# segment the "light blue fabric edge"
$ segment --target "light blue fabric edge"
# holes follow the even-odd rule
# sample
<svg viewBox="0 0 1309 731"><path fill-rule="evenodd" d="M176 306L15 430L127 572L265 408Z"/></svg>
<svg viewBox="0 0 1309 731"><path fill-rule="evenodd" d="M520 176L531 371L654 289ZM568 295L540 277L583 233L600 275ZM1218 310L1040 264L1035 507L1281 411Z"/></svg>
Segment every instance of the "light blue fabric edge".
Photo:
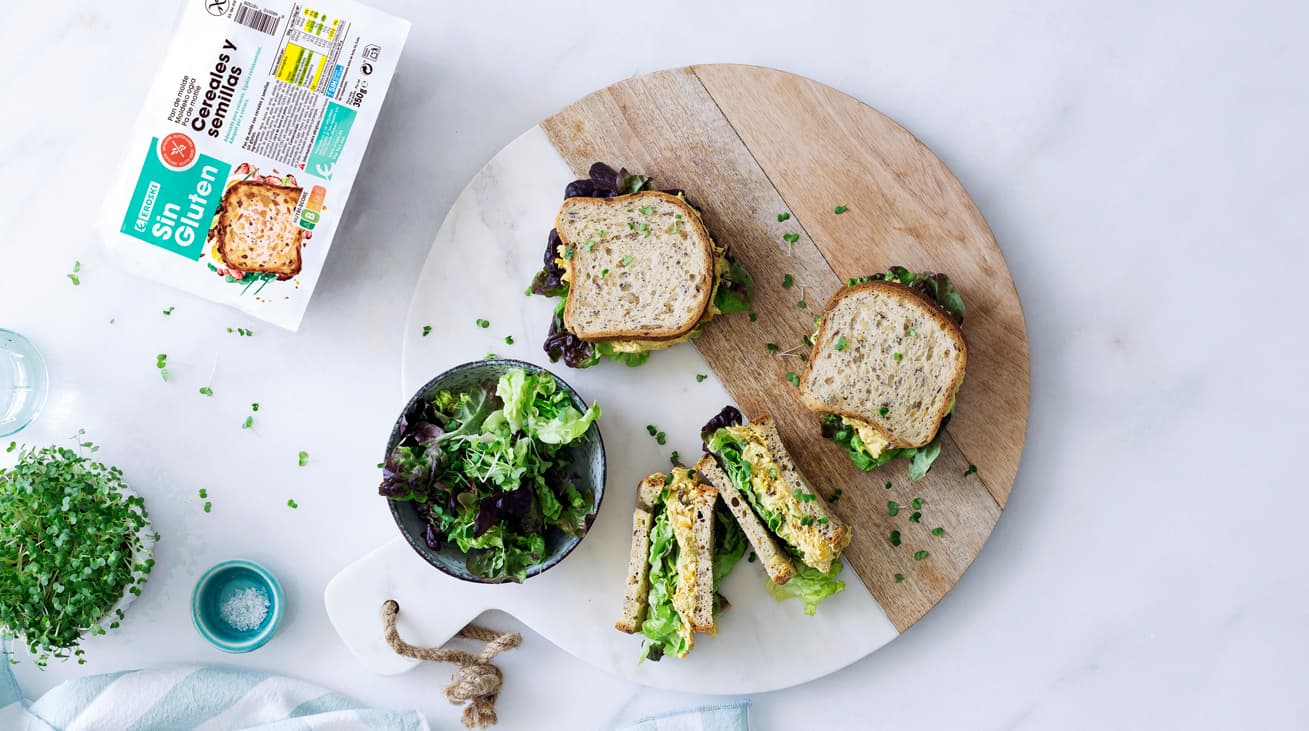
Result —
<svg viewBox="0 0 1309 731"><path fill-rule="evenodd" d="M750 699L744 699L736 702L701 706L696 708L660 713L640 718L618 727L620 731L627 729L637 729L643 725L657 722L662 719L699 714L703 714L718 711L741 710L746 711L745 722L749 728L749 709L752 705Z"/></svg>

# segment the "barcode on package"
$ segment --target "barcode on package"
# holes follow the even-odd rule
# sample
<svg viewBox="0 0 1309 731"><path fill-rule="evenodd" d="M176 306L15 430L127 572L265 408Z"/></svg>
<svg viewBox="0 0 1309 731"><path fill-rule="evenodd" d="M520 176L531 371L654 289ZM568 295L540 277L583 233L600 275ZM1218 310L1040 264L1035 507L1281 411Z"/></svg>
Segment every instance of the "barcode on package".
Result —
<svg viewBox="0 0 1309 731"><path fill-rule="evenodd" d="M280 20L280 14L263 10L247 2L242 4L237 10L234 18L235 22L246 26L269 35L275 34Z"/></svg>

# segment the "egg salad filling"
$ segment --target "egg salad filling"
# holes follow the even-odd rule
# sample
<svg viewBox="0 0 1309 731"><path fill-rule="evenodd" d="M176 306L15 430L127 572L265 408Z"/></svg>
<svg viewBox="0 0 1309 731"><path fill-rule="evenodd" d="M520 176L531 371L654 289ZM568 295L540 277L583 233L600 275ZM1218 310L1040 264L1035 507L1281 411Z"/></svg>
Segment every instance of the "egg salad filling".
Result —
<svg viewBox="0 0 1309 731"><path fill-rule="evenodd" d="M829 519L817 502L822 499L818 495L792 493L787 490L776 464L765 446L748 427L736 425L719 428L708 437L706 445L719 461L732 483L746 498L751 507L771 532L780 538L786 550L799 559L794 577L781 586L767 580L765 587L778 602L794 598L803 602L805 615L813 616L823 600L844 590L845 582L836 578L844 566L838 556L849 540L849 531L839 545L829 544L813 526Z"/></svg>
<svg viewBox="0 0 1309 731"><path fill-rule="evenodd" d="M668 517L677 545L694 545L694 512L689 504L696 489L685 468L674 468L668 488L669 495L665 504ZM695 609L695 576L699 567L700 553L692 550L678 552L675 565L677 584L672 597L673 606L680 618L685 640L685 653L695 644L689 620Z"/></svg>
<svg viewBox="0 0 1309 731"><path fill-rule="evenodd" d="M729 475L741 490L772 531L787 544L804 563L826 573L845 545L831 543L816 526L829 520L818 495L797 490L793 492L781 477L779 468L764 444L748 426L731 426L721 429L720 448L729 439L734 442L735 466Z"/></svg>
<svg viewBox="0 0 1309 731"><path fill-rule="evenodd" d="M932 441L921 447L896 447L875 427L867 422L853 417L830 414L825 415L821 421L823 435L845 448L849 453L854 464L861 470L866 472L898 458L910 460L908 475L910 481L920 480L928 471L941 452L941 442L945 424L954 410L954 397L952 397L947 414Z"/></svg>

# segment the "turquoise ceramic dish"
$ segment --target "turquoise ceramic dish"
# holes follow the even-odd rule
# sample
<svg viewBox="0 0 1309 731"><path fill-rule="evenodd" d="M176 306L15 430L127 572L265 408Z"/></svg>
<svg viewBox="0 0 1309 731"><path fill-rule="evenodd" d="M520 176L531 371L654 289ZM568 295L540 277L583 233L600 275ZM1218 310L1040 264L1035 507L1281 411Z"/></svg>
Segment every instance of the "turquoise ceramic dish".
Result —
<svg viewBox="0 0 1309 731"><path fill-rule="evenodd" d="M196 584L192 598L193 622L200 635L220 650L231 653L246 653L262 647L276 631L282 617L284 604L283 592L276 578L259 564L243 559L236 559L219 563L207 571ZM222 617L222 606L238 593L250 589L257 589L266 596L269 604L266 614L256 627L238 630Z"/></svg>

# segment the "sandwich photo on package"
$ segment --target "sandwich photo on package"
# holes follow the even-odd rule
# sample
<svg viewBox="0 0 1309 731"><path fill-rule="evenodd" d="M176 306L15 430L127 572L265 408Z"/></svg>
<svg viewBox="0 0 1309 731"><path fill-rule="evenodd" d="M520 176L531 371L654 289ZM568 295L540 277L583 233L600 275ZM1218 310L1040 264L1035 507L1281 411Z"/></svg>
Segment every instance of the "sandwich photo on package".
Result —
<svg viewBox="0 0 1309 731"><path fill-rule="evenodd" d="M291 330L297 330L318 279L408 32L409 23L348 0L325 0L310 7L287 0L188 2L128 141L124 166L111 183L98 226L113 256L128 269Z"/></svg>

